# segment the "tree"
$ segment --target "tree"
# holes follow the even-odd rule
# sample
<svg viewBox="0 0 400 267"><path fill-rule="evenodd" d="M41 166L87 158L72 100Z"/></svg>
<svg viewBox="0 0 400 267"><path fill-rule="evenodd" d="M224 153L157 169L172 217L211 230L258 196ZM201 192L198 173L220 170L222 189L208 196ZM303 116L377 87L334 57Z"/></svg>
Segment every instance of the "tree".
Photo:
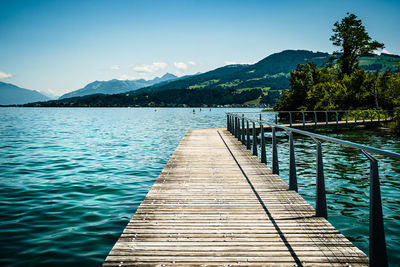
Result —
<svg viewBox="0 0 400 267"><path fill-rule="evenodd" d="M342 48L334 53L339 56L338 63L343 76L345 74L350 75L358 66L358 58L363 55L366 55L377 49L381 49L384 48L384 44L376 41L371 41L371 38L362 24L362 22L356 15L347 13L347 16L340 21L342 22L337 21L334 25L333 31L334 33L330 39L334 45Z"/></svg>

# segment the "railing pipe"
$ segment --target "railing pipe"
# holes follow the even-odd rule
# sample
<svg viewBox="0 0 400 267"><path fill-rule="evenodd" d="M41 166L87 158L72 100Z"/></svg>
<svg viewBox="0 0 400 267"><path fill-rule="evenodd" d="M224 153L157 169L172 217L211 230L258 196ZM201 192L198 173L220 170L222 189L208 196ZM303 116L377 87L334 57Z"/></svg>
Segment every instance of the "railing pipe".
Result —
<svg viewBox="0 0 400 267"><path fill-rule="evenodd" d="M245 143L245 127L244 118L244 114L242 114L242 124L241 133L242 137L241 135L241 139L243 146Z"/></svg>
<svg viewBox="0 0 400 267"><path fill-rule="evenodd" d="M232 135L233 131L232 128L233 130L232 123L232 115L229 115L229 131Z"/></svg>
<svg viewBox="0 0 400 267"><path fill-rule="evenodd" d="M264 133L264 127L262 123L260 123L260 130L261 146L261 162L266 164L267 163L266 156L265 138Z"/></svg>
<svg viewBox="0 0 400 267"><path fill-rule="evenodd" d="M397 159L400 159L400 154L395 152L389 151L363 145L356 143L331 137L310 132L288 127L287 126L271 123L266 122L264 121L262 122L248 118L249 122L266 124L272 127L278 128L283 130L288 131L306 136L313 137L318 138L316 139L340 144L346 146L351 147L369 152L370 152Z"/></svg>
<svg viewBox="0 0 400 267"><path fill-rule="evenodd" d="M358 149L370 160L370 242L369 246L370 250L370 266L388 266L382 207L379 177L378 164L377 160L369 154L370 152L379 154L400 160L400 154L395 152L388 151L326 136L291 128L281 125L246 118L248 139L246 140L250 141L249 130L249 122L253 122L253 155L257 155L257 140L255 123L259 123L261 128L261 157L263 162L264 154L266 162L264 127L264 123L271 127L272 135L272 172L279 175L278 157L276 139L276 127L286 131L289 136L289 189L297 191L297 180L295 158L293 133L301 134L312 138L317 145L316 152L316 216L327 217L325 185L323 169L322 150L319 140L323 140L340 144ZM227 120L232 131L237 134L240 123L238 116L230 115ZM363 120L365 120L365 112L363 112ZM357 113L355 113L355 122L357 119ZM371 111L371 117L373 121L373 114ZM336 118L338 121L338 116L336 111Z"/></svg>
<svg viewBox="0 0 400 267"><path fill-rule="evenodd" d="M234 132L235 134L234 135L236 139L238 136L238 126L237 128L238 124L237 126L238 122L237 124L238 119L239 118L235 117L235 131Z"/></svg>
<svg viewBox="0 0 400 267"><path fill-rule="evenodd" d="M276 131L275 127L271 127L272 135L272 173L275 174L279 175L279 165L277 148L276 135Z"/></svg>
<svg viewBox="0 0 400 267"><path fill-rule="evenodd" d="M257 147L257 140L256 131L255 122L253 122L253 126L252 130L253 136L252 140L253 148L253 155L258 156Z"/></svg>
<svg viewBox="0 0 400 267"><path fill-rule="evenodd" d="M314 116L315 128L317 128L317 124L318 120L317 116L317 112L314 111Z"/></svg>
<svg viewBox="0 0 400 267"><path fill-rule="evenodd" d="M237 128L236 129L236 137L239 141L240 139L240 120L238 116L236 119Z"/></svg>
<svg viewBox="0 0 400 267"><path fill-rule="evenodd" d="M338 112L335 112L336 116L336 128L338 128Z"/></svg>
<svg viewBox="0 0 400 267"><path fill-rule="evenodd" d="M355 120L355 124L357 124L357 112L356 110L354 114L355 117L354 122Z"/></svg>
<svg viewBox="0 0 400 267"><path fill-rule="evenodd" d="M321 144L316 138L312 137L313 140L316 144L316 217L323 217L327 220L327 208L326 199L325 182L323 165L322 152Z"/></svg>
<svg viewBox="0 0 400 267"><path fill-rule="evenodd" d="M232 115L230 119L231 129L231 134L234 134L234 119Z"/></svg>
<svg viewBox="0 0 400 267"><path fill-rule="evenodd" d="M297 192L298 192L297 180L296 169L295 156L294 147L294 143L293 132L289 130L288 132L289 138L289 190L293 190Z"/></svg>
<svg viewBox="0 0 400 267"><path fill-rule="evenodd" d="M378 123L380 123L380 112L378 108L377 112L378 116Z"/></svg>
<svg viewBox="0 0 400 267"><path fill-rule="evenodd" d="M326 126L327 128L329 126L329 122L328 113L326 110L325 112Z"/></svg>
<svg viewBox="0 0 400 267"><path fill-rule="evenodd" d="M242 131L241 126L241 121L239 117L238 118L238 138L237 136L238 141L241 141L241 134L242 136L241 129Z"/></svg>
<svg viewBox="0 0 400 267"><path fill-rule="evenodd" d="M369 159L370 163L370 203L369 226L369 234L370 238L369 242L370 266L388 266L386 246L383 218L381 197L379 177L378 166L377 160L362 149L363 154Z"/></svg>
<svg viewBox="0 0 400 267"><path fill-rule="evenodd" d="M246 133L246 147L249 151L251 147L250 146L250 135L249 122L250 121L246 120L246 128L247 126Z"/></svg>

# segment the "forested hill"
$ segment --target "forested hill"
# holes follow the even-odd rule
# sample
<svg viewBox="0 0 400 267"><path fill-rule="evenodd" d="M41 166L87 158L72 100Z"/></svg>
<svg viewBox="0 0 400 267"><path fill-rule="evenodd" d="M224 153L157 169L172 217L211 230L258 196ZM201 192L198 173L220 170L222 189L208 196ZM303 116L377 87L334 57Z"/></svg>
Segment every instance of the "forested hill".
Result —
<svg viewBox="0 0 400 267"><path fill-rule="evenodd" d="M328 61L330 54L321 52L315 52L303 50L288 50L268 56L255 64L243 64L229 65L204 73L185 77L120 94L108 95L89 95L82 97L67 98L43 103L33 103L28 106L172 106L228 105L232 104L245 105L257 105L262 104L272 106L279 100L283 91L289 88L290 72L296 69L297 65L312 62L319 66ZM396 56L384 54L360 58L360 66L372 71L376 69L382 71L392 67L400 59Z"/></svg>
<svg viewBox="0 0 400 267"><path fill-rule="evenodd" d="M289 79L290 71L295 69L298 64L304 64L308 62L313 62L319 65L328 60L330 55L327 53L307 51L305 50L287 50L282 52L271 55L254 64L248 65L229 65L201 74L159 85L155 85L137 90L133 94L138 95L144 93L152 93L166 90L181 89L222 89L220 88L240 90L257 89L268 90L266 89L276 90L287 89L289 86Z"/></svg>

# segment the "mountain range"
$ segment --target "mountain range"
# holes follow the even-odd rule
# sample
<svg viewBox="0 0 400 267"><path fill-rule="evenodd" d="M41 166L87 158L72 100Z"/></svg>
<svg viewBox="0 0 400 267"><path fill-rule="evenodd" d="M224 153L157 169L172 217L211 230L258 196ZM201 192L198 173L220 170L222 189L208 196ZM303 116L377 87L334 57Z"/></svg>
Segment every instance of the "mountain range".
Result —
<svg viewBox="0 0 400 267"><path fill-rule="evenodd" d="M254 64L244 64L228 65L202 74L196 75L164 84L158 84L133 91L131 95L137 95L145 93L153 93L167 90L190 89L213 89L228 88L241 91L252 89L260 89L265 91L272 90L283 90L289 88L289 83L290 71L294 70L298 64L304 64L308 62L313 62L319 66L329 59L330 54L321 52L315 52L304 50L287 50L282 52L271 55Z"/></svg>
<svg viewBox="0 0 400 267"><path fill-rule="evenodd" d="M124 93L130 91L137 90L137 89L177 79L179 78L171 73L167 73L161 77L157 77L151 80L137 79L139 80L119 80L115 79L108 81L97 81L90 83L83 88L77 90L63 95L59 99L75 97L94 94L113 94Z"/></svg>
<svg viewBox="0 0 400 267"><path fill-rule="evenodd" d="M229 65L203 73L188 76L178 77L172 74L167 73L162 77L147 81L142 79L138 80L123 80L97 81L93 82L78 90L66 94L46 105L56 105L61 102L64 106L69 102L78 103L80 97L84 97L83 104L91 106L91 98L98 99L100 95L110 95L123 94L123 97L129 96L132 97L143 95L154 95L165 91L180 90L197 90L210 92L213 90L232 90L238 93L251 90L256 90L263 93L255 99L245 103L252 104L257 104L261 103L272 105L279 99L282 91L289 88L290 72L296 68L298 64L304 64L308 62L313 62L318 65L321 65L327 61L331 55L323 52L315 52L304 50L287 50L271 55L254 64L239 64ZM360 66L370 71L384 71L393 68L400 59L399 56L381 53L381 55L372 55L360 58L359 62ZM32 98L31 99L12 103L7 101L8 104L21 104L29 102L44 101L47 99L39 100ZM110 96L113 97L112 105L118 105L118 97ZM107 96L103 96L100 103L108 103ZM124 105L130 104L123 99ZM138 105L144 105L142 100ZM132 103L132 105L137 105L137 103Z"/></svg>
<svg viewBox="0 0 400 267"><path fill-rule="evenodd" d="M0 105L24 104L30 102L45 101L50 100L50 98L38 92L38 91L21 88L15 85L8 83L0 82Z"/></svg>

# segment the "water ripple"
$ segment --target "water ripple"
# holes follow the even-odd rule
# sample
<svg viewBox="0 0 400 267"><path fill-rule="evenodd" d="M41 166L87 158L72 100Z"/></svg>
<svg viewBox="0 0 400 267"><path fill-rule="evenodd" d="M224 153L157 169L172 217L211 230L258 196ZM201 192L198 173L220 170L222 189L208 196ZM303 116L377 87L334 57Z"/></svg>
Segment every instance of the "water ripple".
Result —
<svg viewBox="0 0 400 267"><path fill-rule="evenodd" d="M187 130L193 128L224 127L226 122L225 112L233 110L221 109L205 110L192 114L192 109L159 109L155 113L153 109L139 108L95 108L91 109L71 108L1 108L0 113L0 210L0 265L15 266L32 265L68 266L72 265L97 266L101 264L152 185ZM329 220L353 242L364 251L368 252L368 161L356 150L324 142L323 146ZM381 171L382 191L388 247L391 262L400 262L400 257L395 253L400 247L398 231L400 227L399 173L400 162L378 157ZM306 138L295 137L299 193L313 206L315 199L315 144ZM333 136L400 152L400 141L378 131L331 132ZM286 135L279 133L278 143L282 178L287 181L288 167L288 149Z"/></svg>

